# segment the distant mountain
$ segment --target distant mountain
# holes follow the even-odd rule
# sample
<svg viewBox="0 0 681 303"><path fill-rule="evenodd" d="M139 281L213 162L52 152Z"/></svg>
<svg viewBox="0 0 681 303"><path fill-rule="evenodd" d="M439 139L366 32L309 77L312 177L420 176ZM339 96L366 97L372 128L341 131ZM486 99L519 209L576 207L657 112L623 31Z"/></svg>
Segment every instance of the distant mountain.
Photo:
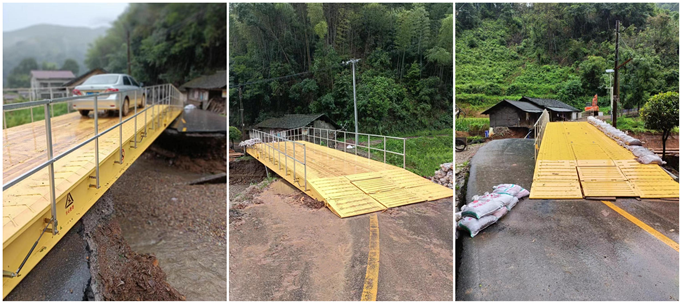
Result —
<svg viewBox="0 0 681 303"><path fill-rule="evenodd" d="M80 67L80 74L87 71L84 61L90 43L94 41L96 38L105 34L107 27L92 28L82 27L74 27L42 24L3 33L3 83L6 83L7 76L13 68L17 66L22 59L29 57L35 58L39 65L44 61L56 63L59 68L67 58L71 58L77 61Z"/></svg>

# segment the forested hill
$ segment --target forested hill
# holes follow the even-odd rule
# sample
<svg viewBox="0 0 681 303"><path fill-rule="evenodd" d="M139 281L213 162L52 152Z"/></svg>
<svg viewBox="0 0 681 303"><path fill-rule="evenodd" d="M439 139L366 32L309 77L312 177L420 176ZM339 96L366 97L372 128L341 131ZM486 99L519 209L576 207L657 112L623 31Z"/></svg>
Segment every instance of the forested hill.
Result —
<svg viewBox="0 0 681 303"><path fill-rule="evenodd" d="M581 109L598 93L600 106L609 105L609 96L606 88L609 84L609 77L604 70L614 68L615 50L615 20L621 20L620 64L628 59L633 59L621 71L621 98L626 108L641 106L653 95L667 91L678 91L679 87L679 19L678 5L629 3L623 4L590 3L582 4L554 4L548 3L526 4L477 4L465 3L456 5L456 98L457 106L470 108L476 111L486 108L505 98L516 100L522 95L549 98L556 98Z"/></svg>
<svg viewBox="0 0 681 303"><path fill-rule="evenodd" d="M146 85L165 83L172 83L178 86L198 76L212 74L216 71L225 70L227 49L226 38L226 5L222 3L132 3L124 13L118 17L106 34L95 41L88 50L85 62L89 69L101 68L114 73L127 73L127 51L126 34L130 34L131 64L131 74Z"/></svg>
<svg viewBox="0 0 681 303"><path fill-rule="evenodd" d="M366 4L337 3L311 4L297 3L257 4L237 3L229 6L230 86L243 85L243 106L246 125L253 125L270 117L291 113L325 113L347 129L354 129L353 116L352 66L340 63L354 58L360 58L356 71L359 126L361 132L390 133L452 128L452 113L453 5L444 3L436 4ZM233 87L230 91L230 124L239 125L239 90ZM301 75L247 85L252 82L295 74Z"/></svg>

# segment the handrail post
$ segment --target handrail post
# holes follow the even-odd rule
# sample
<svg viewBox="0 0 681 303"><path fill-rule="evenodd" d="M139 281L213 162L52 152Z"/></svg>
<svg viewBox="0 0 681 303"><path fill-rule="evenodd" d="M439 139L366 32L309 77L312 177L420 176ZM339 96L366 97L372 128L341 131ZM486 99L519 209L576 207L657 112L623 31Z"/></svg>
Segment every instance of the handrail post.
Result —
<svg viewBox="0 0 681 303"><path fill-rule="evenodd" d="M134 122L134 148L137 148L137 102L138 104L137 97L137 90L135 90L134 97L135 102L134 113L135 117Z"/></svg>
<svg viewBox="0 0 681 303"><path fill-rule="evenodd" d="M285 156L285 176L288 175L287 158L287 143L288 142L284 141L285 145L285 148L284 149L286 153Z"/></svg>
<svg viewBox="0 0 681 303"><path fill-rule="evenodd" d="M370 137L371 139L371 134L367 134L368 136L368 140L367 144L368 150L368 158L371 159L371 142Z"/></svg>
<svg viewBox="0 0 681 303"><path fill-rule="evenodd" d="M406 138L403 138L403 169L406 169Z"/></svg>
<svg viewBox="0 0 681 303"><path fill-rule="evenodd" d="M347 132L343 131L344 135L344 143L343 141L344 152L348 153L347 152Z"/></svg>
<svg viewBox="0 0 681 303"><path fill-rule="evenodd" d="M123 99L122 92L119 92L119 101L118 99L119 103L119 159L118 163L123 165L123 154L122 135L122 130L123 126L122 121L122 116L123 108L125 105Z"/></svg>
<svg viewBox="0 0 681 303"><path fill-rule="evenodd" d="M386 163L386 154L387 146L386 141L387 141L385 136L383 137L384 139L384 149L383 147L384 155L384 163Z"/></svg>
<svg viewBox="0 0 681 303"><path fill-rule="evenodd" d="M94 100L94 124L95 128L94 132L95 136L95 153L96 171L95 169L96 188L99 189L100 187L100 181L99 174L100 170L99 155L99 141L98 132L99 134L98 127L98 97L95 93Z"/></svg>
<svg viewBox="0 0 681 303"><path fill-rule="evenodd" d="M52 231L53 235L59 234L58 233L57 225L58 226L56 205L56 201L54 171L54 163L50 163L48 167L48 171L49 193L51 205L52 227ZM52 101L50 98L50 101L44 105L45 122L46 130L46 139L47 155L48 161L52 160L53 156L52 135L51 127L50 106Z"/></svg>
<svg viewBox="0 0 681 303"><path fill-rule="evenodd" d="M142 137L142 138L147 137L148 126L147 121L147 114L148 110L146 110L144 111L145 117L145 124L144 122L145 128L144 133ZM144 90L145 91L143 95L144 97L144 104L146 108L146 100L148 96L148 91L145 87Z"/></svg>
<svg viewBox="0 0 681 303"><path fill-rule="evenodd" d="M306 147L307 146L303 145L304 149L304 180L305 184L304 185L305 191L307 191L307 186L306 169L307 171L306 162L307 162L306 155Z"/></svg>
<svg viewBox="0 0 681 303"><path fill-rule="evenodd" d="M295 148L296 144L294 141L293 148L293 157L294 161L293 164L293 180L295 183L296 179L296 165Z"/></svg>

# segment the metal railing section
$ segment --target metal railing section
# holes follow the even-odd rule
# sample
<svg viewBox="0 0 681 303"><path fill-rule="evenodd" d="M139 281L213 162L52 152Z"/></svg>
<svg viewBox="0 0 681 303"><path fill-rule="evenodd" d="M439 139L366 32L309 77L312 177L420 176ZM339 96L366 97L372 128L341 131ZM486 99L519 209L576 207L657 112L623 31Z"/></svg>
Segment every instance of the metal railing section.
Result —
<svg viewBox="0 0 681 303"><path fill-rule="evenodd" d="M292 159L293 168L292 172L294 181L300 186L304 187L305 191L307 191L307 170L306 147L304 143L297 142L286 138L279 133L275 134L268 133L257 130L251 130L249 133L249 139L259 139L261 143L256 144L251 147L256 149L260 154L265 153L269 161L278 165L280 170L282 165L281 156L284 155L284 163L285 175L288 175L290 169L289 168L288 159ZM303 175L304 185L300 185L300 179L296 180L296 162L303 166ZM301 161L296 158L296 145L300 151L302 147L303 156ZM288 153L289 144L292 148L292 154ZM283 144L283 151L282 148L282 142Z"/></svg>
<svg viewBox="0 0 681 303"><path fill-rule="evenodd" d="M117 128L119 129L119 160L115 163L122 164L124 155L122 132L123 126L126 122L134 121L134 142L132 148L137 148L137 143L142 142L137 140L137 120L144 116L145 128L141 135L141 139L147 136L148 111L152 111L152 117L157 113L156 120L152 121L151 130L155 121L157 129L163 118L176 108L181 109L182 107L180 92L171 84L164 84L132 90L80 96L76 96L8 104L3 104L3 120L4 112L15 110L44 106L46 135L47 160L25 173L3 185L3 191L8 189L43 169L48 168L49 193L51 205L51 217L50 223L53 235L58 234L58 223L56 211L56 196L54 170L54 163L75 151L94 141L95 147L95 176L90 178L95 179L95 184L89 187L100 188L99 171L100 167L99 156L99 138ZM51 108L53 104L83 102L83 99L94 99L94 108L98 108L98 99L104 96L117 95L118 109L122 108L124 102L123 93L132 94L137 101L137 95L141 94L145 104L145 109L138 110L138 102L134 101L134 114L124 120L120 109L118 123L101 132L98 127L99 119L98 110L94 110L94 136L55 156L52 143ZM25 262L31 254L35 246L35 244L26 257ZM22 264L14 275L18 274L21 269ZM159 105L168 105L162 110Z"/></svg>
<svg viewBox="0 0 681 303"><path fill-rule="evenodd" d="M547 125L550 120L548 111L545 109L537 120L534 126L535 139L534 148L534 158L536 162L545 130Z"/></svg>
<svg viewBox="0 0 681 303"><path fill-rule="evenodd" d="M327 129L311 127L304 127L285 131L278 133L282 136L296 140L305 141L353 154L358 155L358 148L367 149L367 158L371 159L372 150L383 154L383 162L387 164L387 154L402 156L402 168L406 170L406 138L379 135L373 134L349 132L349 131ZM348 152L347 138L354 138L357 136L367 136L367 145L355 142L354 147ZM402 153L394 151L388 150L387 146L388 140L397 140L402 142ZM372 138L376 139L383 143L383 148L373 147L372 145L376 140L372 142ZM342 134L342 142L340 139Z"/></svg>

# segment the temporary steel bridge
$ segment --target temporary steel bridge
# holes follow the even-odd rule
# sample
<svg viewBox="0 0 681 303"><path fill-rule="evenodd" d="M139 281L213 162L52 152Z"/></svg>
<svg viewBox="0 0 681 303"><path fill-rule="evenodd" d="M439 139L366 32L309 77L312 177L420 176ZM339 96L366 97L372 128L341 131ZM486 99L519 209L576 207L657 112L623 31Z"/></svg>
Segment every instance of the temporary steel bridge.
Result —
<svg viewBox="0 0 681 303"><path fill-rule="evenodd" d="M588 122L549 122L546 113L540 117L535 128L536 138L535 149L536 161L532 187L530 193L530 199L567 199L629 197L652 198L679 198L679 184L657 164L641 164L635 160L635 156Z"/></svg>
<svg viewBox="0 0 681 303"><path fill-rule="evenodd" d="M250 131L249 135L259 143L247 148L247 153L309 196L323 202L335 214L342 218L369 213L403 205L452 197L453 190L435 183L406 170L406 139L402 138L315 128L310 126L286 131L269 133L256 130ZM348 144L348 138L366 138L366 144ZM388 162L396 164L401 166L392 165ZM399 148L401 152L394 151Z"/></svg>
<svg viewBox="0 0 681 303"><path fill-rule="evenodd" d="M45 119L4 129L3 172L4 181L3 188L3 298L9 294L16 286L114 183L127 169L183 110L180 92L170 83L127 91L8 104L3 105L3 119L6 113L19 110L30 111L32 120L33 109L43 107ZM123 93L142 99L145 106L138 108L136 101L134 111L123 117L120 110L117 117L101 116L94 110L94 117L83 117L76 112L53 117L53 106L64 104L71 106L80 102L93 102L97 109L97 100L109 95L119 94L118 100L122 101Z"/></svg>

